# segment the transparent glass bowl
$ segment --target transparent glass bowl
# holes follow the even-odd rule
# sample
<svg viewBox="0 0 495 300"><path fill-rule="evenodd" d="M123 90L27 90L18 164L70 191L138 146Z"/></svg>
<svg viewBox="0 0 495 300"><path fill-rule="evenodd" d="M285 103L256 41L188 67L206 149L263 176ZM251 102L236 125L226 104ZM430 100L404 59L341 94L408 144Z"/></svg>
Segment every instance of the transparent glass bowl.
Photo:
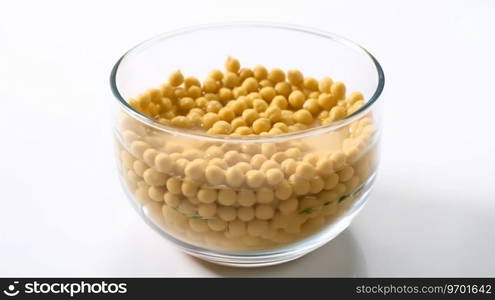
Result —
<svg viewBox="0 0 495 300"><path fill-rule="evenodd" d="M381 67L374 57L360 46L344 38L325 32L288 25L249 23L199 26L164 34L137 45L121 57L113 68L110 80L116 103L114 127L119 174L126 194L145 221L159 233L191 255L219 264L239 266L259 266L277 264L297 258L321 246L335 237L347 227L366 201L374 180L378 162L378 147L380 132L380 118L378 100L384 85L384 77ZM205 78L209 70L222 67L227 55L239 58L242 66L251 67L260 63L269 68L299 69L306 75L318 78L329 76L345 83L348 92L361 91L365 97L365 106L345 118L316 128L273 136L249 136L237 137L212 135L188 129L180 129L161 124L131 108L126 100L166 81L167 75L178 68L187 75ZM310 163L315 170L302 177L294 174L294 169L303 161ZM244 162L241 177L229 178L229 167L238 162ZM270 179L268 169L280 169L284 175L282 181ZM206 179L207 166L219 166L221 171ZM264 175L255 180L247 178L251 169L258 170ZM199 158L207 163L192 171L191 162Z"/></svg>

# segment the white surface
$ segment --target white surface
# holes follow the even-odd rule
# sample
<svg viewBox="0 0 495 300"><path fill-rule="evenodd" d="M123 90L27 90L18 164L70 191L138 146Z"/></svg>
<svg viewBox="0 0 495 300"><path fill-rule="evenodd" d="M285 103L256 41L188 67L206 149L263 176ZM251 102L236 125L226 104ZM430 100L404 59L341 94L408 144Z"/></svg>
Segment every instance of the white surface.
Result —
<svg viewBox="0 0 495 300"><path fill-rule="evenodd" d="M495 190L494 77L494 1L340 1L199 1L194 3L186 1L149 2L97 1L66 2L58 1L1 1L0 7L0 126L2 134L0 176L0 276L227 276L231 275L286 276L495 276ZM108 84L109 70L122 53L145 38L185 25L232 20L264 20L312 26L344 35L368 48L382 64L386 75L386 87L382 97L385 107L382 161L378 180L370 201L348 230L329 244L302 259L281 266L250 270L219 267L204 263L183 254L145 225L131 207L120 188L114 167L109 111L113 99Z"/></svg>

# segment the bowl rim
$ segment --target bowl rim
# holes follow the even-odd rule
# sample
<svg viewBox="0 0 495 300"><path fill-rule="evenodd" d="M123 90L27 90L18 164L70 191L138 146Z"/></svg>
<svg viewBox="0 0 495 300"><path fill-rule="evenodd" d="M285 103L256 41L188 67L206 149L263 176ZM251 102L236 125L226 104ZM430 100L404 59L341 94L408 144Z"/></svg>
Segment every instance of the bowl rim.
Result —
<svg viewBox="0 0 495 300"><path fill-rule="evenodd" d="M141 122L157 130L173 135L213 142L243 143L264 142L283 142L327 133L338 129L345 126L369 112L382 93L384 87L385 81L383 70L380 64L377 60L370 52L360 45L346 38L336 34L318 29L309 27L291 24L264 22L225 22L205 24L185 27L163 33L146 40L136 45L123 54L114 65L110 74L110 86L113 93L122 109L129 115ZM330 40L359 52L367 56L375 66L378 77L378 82L373 94L361 108L344 118L321 125L298 131L272 135L257 135L245 136L213 134L192 129L187 129L170 126L159 122L133 109L124 98L117 87L116 78L120 65L128 56L152 46L161 41L180 35L199 31L213 29L232 28L235 27L250 27L293 31L307 34Z"/></svg>

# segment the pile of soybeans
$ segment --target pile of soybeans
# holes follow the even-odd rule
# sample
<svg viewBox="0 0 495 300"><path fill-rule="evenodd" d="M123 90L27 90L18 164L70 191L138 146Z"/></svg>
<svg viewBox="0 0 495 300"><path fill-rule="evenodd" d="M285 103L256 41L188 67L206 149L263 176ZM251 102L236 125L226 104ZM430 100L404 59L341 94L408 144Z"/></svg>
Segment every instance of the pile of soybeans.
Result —
<svg viewBox="0 0 495 300"><path fill-rule="evenodd" d="M282 141L276 141L277 135L316 127L338 120L355 112L364 105L363 95L358 92L346 94L346 86L327 77L320 78L305 77L301 71L293 69L286 72L278 68L269 70L259 65L252 68L241 68L239 60L229 57L225 64L225 72L213 69L203 82L192 76L185 77L179 70L172 73L167 82L128 101L133 109L163 124L202 132L218 139L210 141L202 141L160 132L122 112L118 135L122 176L128 188L149 213L150 217L168 233L187 242L209 248L229 250L252 250L273 248L295 242L312 235L336 221L346 213L360 194L376 168L375 129L371 113L340 129L313 137L304 137ZM261 136L274 139L269 142L258 142L252 139L242 141L243 136ZM219 135L238 136L238 142L219 139Z"/></svg>

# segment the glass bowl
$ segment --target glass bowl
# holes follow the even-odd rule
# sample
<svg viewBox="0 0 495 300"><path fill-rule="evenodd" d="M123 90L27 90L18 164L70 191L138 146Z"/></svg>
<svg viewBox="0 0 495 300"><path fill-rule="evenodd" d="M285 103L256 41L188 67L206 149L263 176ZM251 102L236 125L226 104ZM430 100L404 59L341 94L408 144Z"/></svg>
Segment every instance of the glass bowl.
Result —
<svg viewBox="0 0 495 300"><path fill-rule="evenodd" d="M378 148L380 132L380 118L378 100L384 85L383 71L375 58L361 46L334 34L296 26L260 23L240 23L199 26L167 33L148 40L131 49L118 60L111 73L110 84L116 99L114 125L118 166L123 188L136 209L145 221L162 236L189 254L214 263L236 266L261 266L281 263L300 257L330 241L345 229L363 206L373 185L378 163ZM251 67L260 63L268 68L299 69L306 75L318 78L328 76L345 83L348 91L360 91L364 96L364 106L342 119L309 129L276 135L250 136L225 136L167 126L135 110L128 104L128 100L153 87L159 87L172 71L179 69L185 74L205 78L209 70L221 67L228 56L238 57L242 66ZM306 172L296 172L298 167L311 165Z"/></svg>

